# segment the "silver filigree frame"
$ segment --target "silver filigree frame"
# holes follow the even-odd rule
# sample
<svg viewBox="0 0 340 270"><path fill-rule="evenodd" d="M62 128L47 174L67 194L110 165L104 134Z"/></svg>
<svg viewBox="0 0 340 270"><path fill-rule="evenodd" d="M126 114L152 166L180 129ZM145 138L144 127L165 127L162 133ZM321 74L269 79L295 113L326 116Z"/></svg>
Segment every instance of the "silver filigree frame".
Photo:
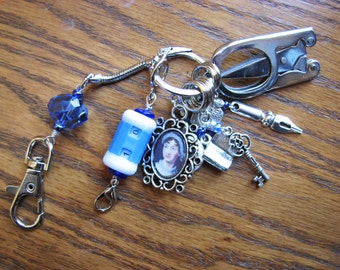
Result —
<svg viewBox="0 0 340 270"><path fill-rule="evenodd" d="M179 193L185 189L186 182L192 177L192 173L203 164L203 159L200 153L200 142L196 134L198 126L194 124L190 124L182 118L176 118L173 114L173 118L168 119L160 118L157 119L157 126L153 133L144 155L142 165L145 175L143 179L143 184L151 184L158 189L169 191L174 190ZM177 173L169 177L164 176L156 170L154 162L155 149L160 141L160 137L169 132L175 132L183 138L183 144L185 148L185 159L180 169L179 168Z"/></svg>

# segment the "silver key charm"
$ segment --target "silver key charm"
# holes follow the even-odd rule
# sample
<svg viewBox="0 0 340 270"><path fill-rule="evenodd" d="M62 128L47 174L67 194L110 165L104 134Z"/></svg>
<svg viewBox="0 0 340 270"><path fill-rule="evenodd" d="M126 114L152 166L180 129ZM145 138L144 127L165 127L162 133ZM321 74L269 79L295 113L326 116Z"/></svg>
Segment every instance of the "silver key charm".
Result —
<svg viewBox="0 0 340 270"><path fill-rule="evenodd" d="M251 146L251 140L249 136L245 134L238 133L234 133L230 136L229 141L229 148L228 150L231 155L238 157L244 156L245 157L249 160L251 164L255 169L257 171L258 175L253 178L253 180L257 185L258 187L262 187L266 181L267 182L270 179L268 175L267 175L262 167L256 160L252 155L249 150Z"/></svg>

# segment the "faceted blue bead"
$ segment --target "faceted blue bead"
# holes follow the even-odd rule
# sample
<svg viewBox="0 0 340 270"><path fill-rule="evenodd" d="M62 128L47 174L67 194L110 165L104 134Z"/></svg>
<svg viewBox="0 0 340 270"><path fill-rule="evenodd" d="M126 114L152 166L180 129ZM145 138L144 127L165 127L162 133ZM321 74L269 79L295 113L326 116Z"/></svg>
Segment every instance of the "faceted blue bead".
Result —
<svg viewBox="0 0 340 270"><path fill-rule="evenodd" d="M206 128L204 127L199 127L197 131L197 134L198 138L202 138L206 133Z"/></svg>
<svg viewBox="0 0 340 270"><path fill-rule="evenodd" d="M228 101L225 101L224 105L222 107L223 112L224 111L229 108L230 104Z"/></svg>
<svg viewBox="0 0 340 270"><path fill-rule="evenodd" d="M82 94L78 93L75 90L73 94L64 94L58 95L54 97L49 101L48 106L49 115L55 123L54 128L59 131L63 129L73 129L78 127L82 125L88 118L88 111L86 107L82 101Z"/></svg>
<svg viewBox="0 0 340 270"><path fill-rule="evenodd" d="M211 130L212 131L216 133L217 133L221 132L222 128L222 124L221 123L217 123Z"/></svg>

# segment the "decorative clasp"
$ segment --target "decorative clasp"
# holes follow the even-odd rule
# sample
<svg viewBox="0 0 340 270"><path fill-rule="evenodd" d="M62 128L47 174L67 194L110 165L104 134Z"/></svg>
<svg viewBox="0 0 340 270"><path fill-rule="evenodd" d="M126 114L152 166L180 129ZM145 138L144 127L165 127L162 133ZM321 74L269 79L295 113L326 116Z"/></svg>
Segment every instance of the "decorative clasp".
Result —
<svg viewBox="0 0 340 270"><path fill-rule="evenodd" d="M48 171L50 166L53 154L53 147L54 141L49 139L49 137L44 138L40 137L35 137L37 138L32 139L28 146L26 154L25 163L28 167L25 175L22 181L20 186L14 186L10 185L6 187L6 192L10 193L15 195L10 210L10 216L13 222L18 226L24 229L33 229L37 227L41 224L44 215L43 204L43 172ZM25 198L29 197L31 196L37 199L37 216L35 220L31 223L26 223L23 219L18 216L18 208L23 202ZM39 143L43 145L48 151L47 157L45 162L42 156L34 156L33 152Z"/></svg>

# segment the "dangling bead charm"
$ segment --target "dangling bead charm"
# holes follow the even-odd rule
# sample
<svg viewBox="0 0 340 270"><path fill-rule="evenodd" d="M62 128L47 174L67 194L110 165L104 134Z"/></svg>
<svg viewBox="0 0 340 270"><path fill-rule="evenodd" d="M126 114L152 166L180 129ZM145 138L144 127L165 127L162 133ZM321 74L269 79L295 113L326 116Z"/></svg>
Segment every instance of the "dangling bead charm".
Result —
<svg viewBox="0 0 340 270"><path fill-rule="evenodd" d="M119 182L118 177L123 179L130 175L135 174L145 151L148 143L156 126L154 119L153 121L154 115L149 108L143 109L139 109L125 111L119 124L117 130L103 159L104 164L114 173L114 185L110 184L95 200L95 206L98 211L105 212L111 208L117 196L115 189ZM105 196L108 200L108 205L103 207L102 204L97 203Z"/></svg>
<svg viewBox="0 0 340 270"><path fill-rule="evenodd" d="M64 129L72 129L81 126L88 118L88 113L87 109L82 102L83 93L82 92L90 82L90 80L93 76L93 74L89 74L85 79L82 84L75 89L72 94L63 94L53 97L48 104L48 111L50 116L54 122L54 128L50 136L42 137L36 137L32 139L27 149L25 162L27 165L27 169L26 174L20 186L10 186L5 190L11 193L16 193L10 210L10 215L15 224L24 229L34 229L42 222L44 214L43 203L43 172L48 171L51 166L54 149L54 145L56 142L56 136ZM17 214L17 209L21 200L27 196L32 196L38 199L37 207L37 218L34 223L30 224L23 221ZM47 153L41 153L40 150L34 151L32 150L39 144L47 149ZM32 187L28 190L27 186Z"/></svg>

